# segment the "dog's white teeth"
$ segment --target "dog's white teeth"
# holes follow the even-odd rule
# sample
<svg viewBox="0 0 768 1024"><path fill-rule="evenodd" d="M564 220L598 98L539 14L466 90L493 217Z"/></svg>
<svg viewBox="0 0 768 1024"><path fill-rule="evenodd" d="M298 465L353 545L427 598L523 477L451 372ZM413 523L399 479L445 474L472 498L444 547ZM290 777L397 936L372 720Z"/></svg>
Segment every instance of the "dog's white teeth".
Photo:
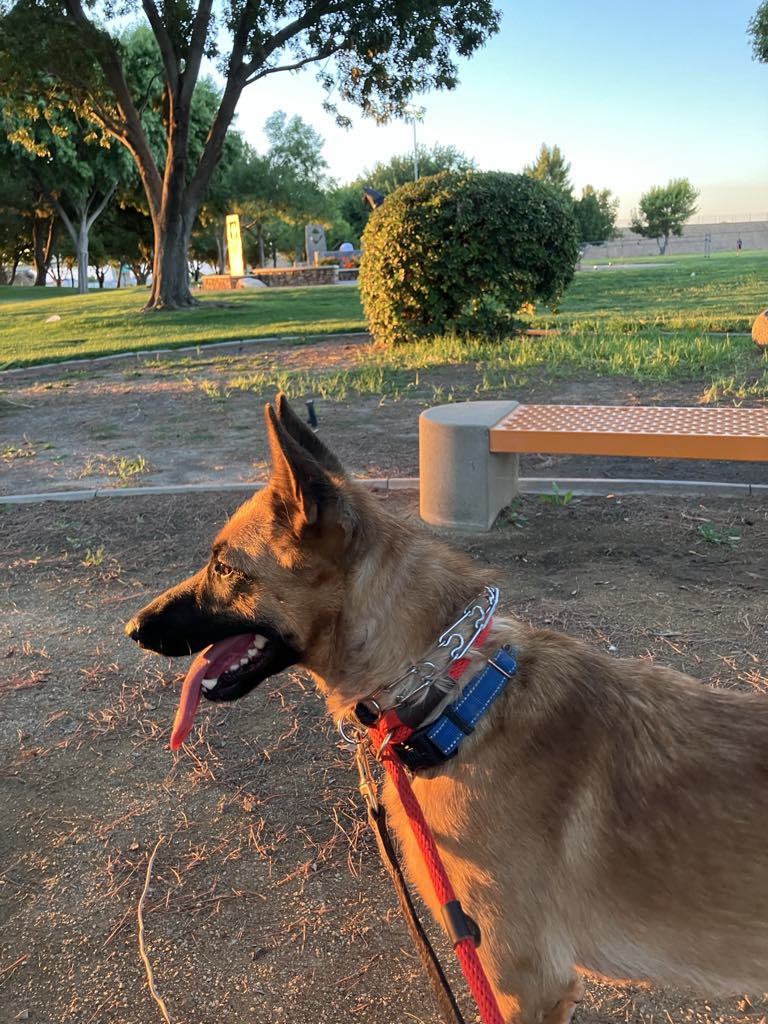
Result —
<svg viewBox="0 0 768 1024"><path fill-rule="evenodd" d="M257 634L254 638L254 644L257 649L262 650L267 644L267 639L263 636Z"/></svg>
<svg viewBox="0 0 768 1024"><path fill-rule="evenodd" d="M257 652L258 649L254 646L254 647L249 648L246 653L248 657L248 658L252 658Z"/></svg>
<svg viewBox="0 0 768 1024"><path fill-rule="evenodd" d="M248 657L244 657L240 659L240 666L242 666L248 664L249 660L249 658Z"/></svg>
<svg viewBox="0 0 768 1024"><path fill-rule="evenodd" d="M202 687L207 690L214 688L218 682L218 678L204 678L202 681Z"/></svg>

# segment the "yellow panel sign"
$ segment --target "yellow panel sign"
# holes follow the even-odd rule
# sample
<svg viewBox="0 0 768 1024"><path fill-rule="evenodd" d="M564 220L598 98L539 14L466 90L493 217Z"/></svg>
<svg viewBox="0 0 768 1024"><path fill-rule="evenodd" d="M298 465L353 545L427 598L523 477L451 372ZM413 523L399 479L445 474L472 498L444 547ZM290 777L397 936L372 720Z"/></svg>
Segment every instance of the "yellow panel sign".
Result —
<svg viewBox="0 0 768 1024"><path fill-rule="evenodd" d="M240 277L244 276L244 271L243 252L240 231L239 215L234 214L226 216L226 229L229 270L230 275L234 277Z"/></svg>

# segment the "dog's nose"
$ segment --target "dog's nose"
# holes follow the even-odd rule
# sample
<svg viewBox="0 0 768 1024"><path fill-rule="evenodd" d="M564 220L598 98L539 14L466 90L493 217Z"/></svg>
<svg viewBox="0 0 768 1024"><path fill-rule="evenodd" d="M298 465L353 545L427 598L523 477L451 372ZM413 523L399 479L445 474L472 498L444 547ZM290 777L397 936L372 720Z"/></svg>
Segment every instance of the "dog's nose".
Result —
<svg viewBox="0 0 768 1024"><path fill-rule="evenodd" d="M130 638L138 642L140 636L141 628L138 617L134 617L125 624L124 629L125 634Z"/></svg>

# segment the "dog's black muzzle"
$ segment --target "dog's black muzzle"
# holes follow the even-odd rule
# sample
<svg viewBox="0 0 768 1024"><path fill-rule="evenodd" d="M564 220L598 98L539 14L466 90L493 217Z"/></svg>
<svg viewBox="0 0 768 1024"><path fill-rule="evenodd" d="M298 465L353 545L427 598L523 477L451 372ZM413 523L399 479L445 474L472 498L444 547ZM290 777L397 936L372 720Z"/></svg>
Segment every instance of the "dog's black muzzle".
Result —
<svg viewBox="0 0 768 1024"><path fill-rule="evenodd" d="M211 608L205 594L206 570L202 570L194 576L160 595L137 613L125 626L125 633L142 647L170 657L190 655L199 651L211 644L236 634L248 631L249 625L230 613L221 612Z"/></svg>

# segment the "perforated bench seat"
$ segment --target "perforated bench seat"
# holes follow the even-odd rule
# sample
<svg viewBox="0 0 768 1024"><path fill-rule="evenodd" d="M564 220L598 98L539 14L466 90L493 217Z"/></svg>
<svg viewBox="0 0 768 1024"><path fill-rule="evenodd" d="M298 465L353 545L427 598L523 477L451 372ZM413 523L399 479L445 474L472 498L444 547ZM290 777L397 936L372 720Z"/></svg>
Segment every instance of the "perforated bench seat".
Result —
<svg viewBox="0 0 768 1024"><path fill-rule="evenodd" d="M756 461L768 461L768 408L647 407L568 405L524 405L520 404L490 428L490 452L495 453L538 452L552 454L580 454L689 459Z"/></svg>

